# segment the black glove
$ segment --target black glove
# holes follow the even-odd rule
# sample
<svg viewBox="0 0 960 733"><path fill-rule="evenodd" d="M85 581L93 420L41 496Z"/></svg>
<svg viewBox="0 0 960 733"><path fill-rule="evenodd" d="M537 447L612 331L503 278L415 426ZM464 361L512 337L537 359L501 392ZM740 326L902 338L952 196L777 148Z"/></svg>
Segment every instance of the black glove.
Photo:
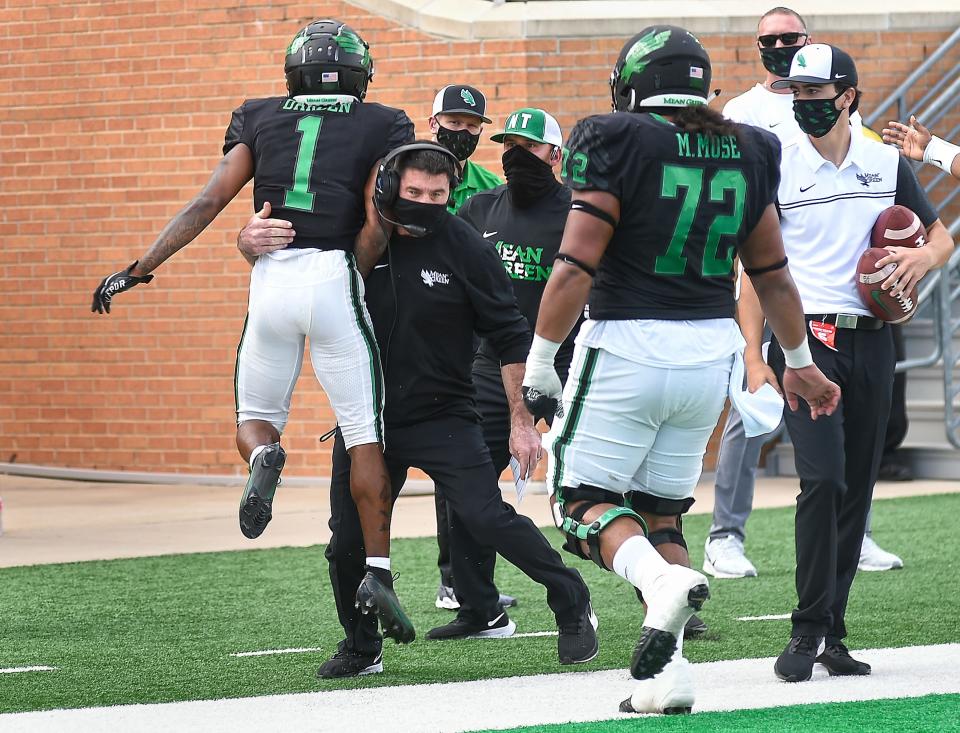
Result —
<svg viewBox="0 0 960 733"><path fill-rule="evenodd" d="M533 415L535 424L542 419L546 421L548 425L551 424L554 417L563 417L563 411L562 403L555 397L550 397L534 387L523 386L521 390L525 406L529 412Z"/></svg>
<svg viewBox="0 0 960 733"><path fill-rule="evenodd" d="M99 286L95 289L91 311L101 313L110 313L110 306L112 298L118 293L128 290L141 283L148 283L154 278L152 274L141 277L134 276L129 273L139 262L135 261L127 269L113 274L103 279Z"/></svg>

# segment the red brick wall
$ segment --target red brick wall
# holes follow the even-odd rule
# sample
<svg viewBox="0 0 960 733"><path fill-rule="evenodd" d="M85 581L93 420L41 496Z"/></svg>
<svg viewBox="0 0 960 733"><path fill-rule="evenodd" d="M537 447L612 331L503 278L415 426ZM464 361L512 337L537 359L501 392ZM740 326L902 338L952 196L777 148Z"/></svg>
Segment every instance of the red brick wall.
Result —
<svg viewBox="0 0 960 733"><path fill-rule="evenodd" d="M127 265L147 248L161 227L203 185L217 161L230 112L245 98L283 93L282 50L302 22L324 15L339 17L359 29L372 46L377 71L369 98L406 109L424 136L434 90L451 81L473 82L487 93L495 123L515 107L534 104L551 110L567 130L579 116L608 109L607 76L624 38L455 41L432 38L344 3L279 2L249 6L232 2L169 0L94 3L6 0L0 11L0 202L2 241L0 248L0 461L101 469L223 474L243 471L234 448L233 365L245 310L248 267L234 249L235 233L252 211L248 187L196 241L161 267L154 282L119 297L111 316L90 314L91 291L103 276ZM846 47L861 64L866 109L882 97L949 33L944 32L824 34L820 37ZM297 390L286 436L291 474L318 475L327 472L329 450L316 440L334 421L307 364ZM715 62L715 83L729 96L750 87L762 73L748 36L703 36ZM497 145L484 141L475 160L499 170Z"/></svg>

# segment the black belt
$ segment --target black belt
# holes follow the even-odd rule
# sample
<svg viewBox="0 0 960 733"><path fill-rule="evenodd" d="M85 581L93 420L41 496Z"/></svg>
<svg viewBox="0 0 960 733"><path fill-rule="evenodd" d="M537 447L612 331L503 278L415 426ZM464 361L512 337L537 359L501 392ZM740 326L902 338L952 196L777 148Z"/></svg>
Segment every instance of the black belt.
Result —
<svg viewBox="0 0 960 733"><path fill-rule="evenodd" d="M884 320L868 316L839 313L833 313L829 314L806 314L805 317L808 321L818 321L827 324L835 325L837 328L861 330L880 330L885 324Z"/></svg>

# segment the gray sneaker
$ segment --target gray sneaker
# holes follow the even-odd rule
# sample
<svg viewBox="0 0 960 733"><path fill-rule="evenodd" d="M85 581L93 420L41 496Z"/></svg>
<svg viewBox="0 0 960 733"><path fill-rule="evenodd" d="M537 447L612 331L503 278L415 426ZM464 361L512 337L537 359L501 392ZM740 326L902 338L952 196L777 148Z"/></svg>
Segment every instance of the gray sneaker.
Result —
<svg viewBox="0 0 960 733"><path fill-rule="evenodd" d="M445 585L441 582L438 588L435 605L438 609L453 610L459 610L460 604L455 594L453 587Z"/></svg>

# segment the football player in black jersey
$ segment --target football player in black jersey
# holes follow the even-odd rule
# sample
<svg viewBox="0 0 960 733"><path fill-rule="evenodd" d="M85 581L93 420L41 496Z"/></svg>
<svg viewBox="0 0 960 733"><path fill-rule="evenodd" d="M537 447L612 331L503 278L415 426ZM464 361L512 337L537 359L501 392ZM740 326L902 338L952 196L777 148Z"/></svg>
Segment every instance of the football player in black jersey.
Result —
<svg viewBox="0 0 960 733"><path fill-rule="evenodd" d="M348 26L334 20L318 20L299 30L286 52L285 71L289 96L248 100L234 112L223 146L224 155L204 189L168 223L148 251L128 268L105 278L95 291L92 310L109 313L113 297L151 279L156 268L201 233L252 177L255 207L263 217L276 210L292 225L275 233L285 246L266 247L252 270L248 316L238 350L236 371L237 447L251 469L240 507L240 528L248 538L258 538L272 517L272 501L286 457L279 442L308 337L315 374L326 392L352 456L351 490L359 510L368 560L368 573L356 596L364 612L375 610L387 635L405 643L414 639L414 629L393 593L389 562L391 501L382 450L383 384L379 354L363 299L363 285L353 250L360 258L382 233L364 225L366 192L381 158L391 149L412 140L413 125L403 111L363 101L374 66L366 43Z"/></svg>
<svg viewBox="0 0 960 733"><path fill-rule="evenodd" d="M724 405L732 370L744 346L734 318L733 259L738 254L757 283L769 322L791 354L783 388L792 410L802 398L815 416L829 414L837 405L840 390L812 364L800 300L786 264L774 202L779 178L779 144L772 134L725 120L706 106L711 75L710 59L699 41L685 29L666 25L647 28L625 44L611 76L614 113L585 118L573 129L564 152L563 178L575 190L559 254L544 294L524 380L528 405L536 416L550 410L562 393L553 358L589 299L588 317L581 328L563 397L563 413L548 433L549 471L556 523L567 536L566 548L625 578L641 592L648 606L642 632L631 659L631 672L640 682L622 710L644 712L688 712L695 701L692 680L681 646L683 625L709 596L706 577L689 568L680 516L689 509L708 441Z"/></svg>
<svg viewBox="0 0 960 733"><path fill-rule="evenodd" d="M483 438L471 377L475 331L483 336L496 357L509 403L510 425L509 448L525 475L539 458L542 440L522 402L520 383L530 340L529 324L520 311L497 252L468 223L448 213L447 202L461 170L455 154L432 142L400 147L384 160L376 187L378 206L386 221L396 224L388 253L369 274L366 298L384 357L386 392L386 462L395 498L399 494L411 466L428 473L451 508L451 560L462 602L455 622L429 631L427 638L439 640L512 636L516 626L499 602L497 590L483 563L485 543L547 589L547 600L558 624L558 656L561 664L582 664L596 657L598 644L588 590L578 571L568 568L533 523L502 501L497 472ZM364 542L346 478L350 463L339 434L336 439L331 482L331 539L326 551L339 619L346 635L334 655L317 670L322 679L375 674L383 669L382 642L373 619L360 617L351 601L363 575Z"/></svg>

